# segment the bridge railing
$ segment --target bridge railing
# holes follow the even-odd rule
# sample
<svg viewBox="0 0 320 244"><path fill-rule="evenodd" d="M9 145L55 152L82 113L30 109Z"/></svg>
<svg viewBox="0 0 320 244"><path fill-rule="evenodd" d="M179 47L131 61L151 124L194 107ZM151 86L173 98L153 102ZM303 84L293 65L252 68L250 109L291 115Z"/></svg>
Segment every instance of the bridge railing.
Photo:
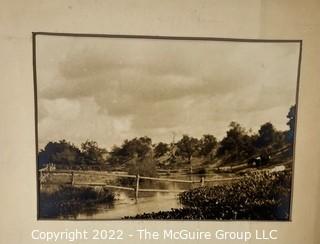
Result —
<svg viewBox="0 0 320 244"><path fill-rule="evenodd" d="M140 181L143 180L159 181L177 183L199 184L204 187L206 182L226 182L240 179L242 177L223 178L205 179L205 177L201 177L200 180L193 180L179 179L167 178L149 177L137 175L120 174L100 171L92 171L70 170L56 170L40 169L39 172L40 185L40 189L42 189L44 185L61 185L68 184L74 186L90 186L94 187L97 186L109 188L113 189L133 191L135 192L135 198L137 202L139 197L139 192L154 192L175 193L179 193L187 190L177 189L164 189L152 188L148 189L144 188L140 188ZM106 182L76 182L76 175L88 175L92 176L96 175L109 177L122 178L128 178L135 179L134 187L128 187L109 184ZM68 174L72 177L70 183L56 182L51 182L47 181L48 176L52 174Z"/></svg>

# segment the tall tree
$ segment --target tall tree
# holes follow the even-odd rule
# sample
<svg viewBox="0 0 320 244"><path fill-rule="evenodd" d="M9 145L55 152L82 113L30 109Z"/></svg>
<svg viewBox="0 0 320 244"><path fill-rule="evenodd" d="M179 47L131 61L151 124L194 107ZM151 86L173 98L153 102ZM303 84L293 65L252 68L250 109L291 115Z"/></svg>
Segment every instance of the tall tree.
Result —
<svg viewBox="0 0 320 244"><path fill-rule="evenodd" d="M221 142L217 152L218 156L225 156L229 158L231 160L238 160L249 157L250 156L254 153L253 136L249 136L246 131L240 124L235 122L231 122L229 126L229 130L227 131L227 135L223 138Z"/></svg>
<svg viewBox="0 0 320 244"><path fill-rule="evenodd" d="M160 157L162 156L170 150L168 149L170 149L168 144L167 143L159 142L155 147L154 149L155 157Z"/></svg>
<svg viewBox="0 0 320 244"><path fill-rule="evenodd" d="M200 144L198 139L191 137L190 137L187 135L183 135L182 139L179 141L177 143L178 152L177 153L181 156L187 159L189 164L190 164L190 171L192 175L192 163L191 161L192 157L195 153L199 151L199 148Z"/></svg>
<svg viewBox="0 0 320 244"><path fill-rule="evenodd" d="M125 140L121 146L120 147L116 146L114 146L111 152L111 156L109 160L112 163L116 163L120 164L125 162L135 157L143 158L150 152L152 145L152 140L148 137L141 137L139 138L134 138L131 140Z"/></svg>
<svg viewBox="0 0 320 244"><path fill-rule="evenodd" d="M262 125L261 126L258 132L258 137L256 143L257 147L262 148L262 147L266 147L272 145L275 141L277 134L276 136L276 131L272 123L268 122Z"/></svg>
<svg viewBox="0 0 320 244"><path fill-rule="evenodd" d="M200 141L200 150L199 154L203 156L207 156L212 152L215 147L216 149L217 144L217 140L213 135L207 134L205 136L204 134Z"/></svg>
<svg viewBox="0 0 320 244"><path fill-rule="evenodd" d="M81 148L84 162L89 165L92 164L102 164L106 162L106 158L107 150L99 147L97 142L95 141L87 140L87 141L81 144Z"/></svg>
<svg viewBox="0 0 320 244"><path fill-rule="evenodd" d="M136 158L129 163L127 167L128 169L128 174L132 175L133 173L134 175L138 174L141 176L157 177L157 171L155 161L154 161L152 156L151 153L149 153L142 158Z"/></svg>
<svg viewBox="0 0 320 244"><path fill-rule="evenodd" d="M287 123L288 127L289 125L289 130L287 136L287 138L288 142L293 143L294 139L295 132L296 116L296 105L292 105L294 106L291 106L287 115L287 117L289 120Z"/></svg>
<svg viewBox="0 0 320 244"><path fill-rule="evenodd" d="M61 140L57 142L50 142L46 145L44 149L40 151L38 155L39 163L39 167L42 167L48 163L53 163L57 165L66 166L71 166L80 163L81 159L81 152L76 146L65 140Z"/></svg>

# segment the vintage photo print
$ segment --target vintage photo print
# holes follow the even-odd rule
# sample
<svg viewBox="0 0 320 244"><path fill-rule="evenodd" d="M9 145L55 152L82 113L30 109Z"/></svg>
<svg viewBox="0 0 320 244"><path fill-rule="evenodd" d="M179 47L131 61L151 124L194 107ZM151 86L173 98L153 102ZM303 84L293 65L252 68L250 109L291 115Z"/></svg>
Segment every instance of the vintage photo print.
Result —
<svg viewBox="0 0 320 244"><path fill-rule="evenodd" d="M239 39L79 34L34 33L33 40L36 123L38 201L38 219L77 220L145 219L152 220L291 220L291 206L298 85L302 43L298 40L253 40Z"/></svg>

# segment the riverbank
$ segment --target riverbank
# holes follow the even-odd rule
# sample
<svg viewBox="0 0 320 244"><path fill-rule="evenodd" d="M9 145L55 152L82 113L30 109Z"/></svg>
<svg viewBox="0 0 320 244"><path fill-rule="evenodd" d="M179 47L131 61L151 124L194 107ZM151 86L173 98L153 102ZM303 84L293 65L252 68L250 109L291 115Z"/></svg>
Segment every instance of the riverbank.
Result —
<svg viewBox="0 0 320 244"><path fill-rule="evenodd" d="M89 214L93 214L97 212L97 205L102 204L108 206L112 206L115 200L115 194L111 190L103 188L97 189L86 187L61 186L55 189L49 189L49 188L40 191L39 196L40 203L39 206L39 217L47 219L66 218L76 218L79 213L85 211Z"/></svg>

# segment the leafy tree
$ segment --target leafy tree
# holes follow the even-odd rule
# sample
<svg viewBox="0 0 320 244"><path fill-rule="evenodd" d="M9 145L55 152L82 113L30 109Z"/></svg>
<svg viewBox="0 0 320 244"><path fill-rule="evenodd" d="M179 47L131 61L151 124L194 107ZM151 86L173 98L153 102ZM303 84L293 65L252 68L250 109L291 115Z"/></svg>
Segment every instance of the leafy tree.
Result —
<svg viewBox="0 0 320 244"><path fill-rule="evenodd" d="M275 149L279 149L283 147L286 143L286 138L287 132L277 131L276 130L275 135L273 147Z"/></svg>
<svg viewBox="0 0 320 244"><path fill-rule="evenodd" d="M239 124L235 122L231 122L229 126L229 130L227 131L227 135L224 137L220 143L220 146L218 150L218 155L221 156L226 155L227 153L231 154L233 151L238 157L239 153L239 146L245 131Z"/></svg>
<svg viewBox="0 0 320 244"><path fill-rule="evenodd" d="M144 157L138 158L136 153L135 155L131 160L127 162L126 167L128 170L128 174L131 175L135 175L139 174L141 176L153 177L157 177L158 175L155 160L154 162L151 150L149 153L147 153ZM120 180L120 184L126 186L135 184L136 179L132 178L123 178L121 179ZM149 185L146 187L150 187L150 184L153 184L153 181L149 181L144 179L140 179L140 184L142 183L143 184L147 183Z"/></svg>
<svg viewBox="0 0 320 244"><path fill-rule="evenodd" d="M294 106L291 106L287 115L287 117L289 120L287 123L288 127L289 125L289 130L287 134L287 138L288 142L293 143L294 139L295 132L296 116L296 105L292 105Z"/></svg>
<svg viewBox="0 0 320 244"><path fill-rule="evenodd" d="M255 150L253 141L254 137L255 136L249 136L246 131L240 124L235 122L231 122L229 126L230 127L228 131L227 130L227 135L224 137L220 143L220 147L218 149L217 155L220 156L226 156L231 160L238 160L246 158L254 154Z"/></svg>
<svg viewBox="0 0 320 244"><path fill-rule="evenodd" d="M40 151L38 155L39 163L39 167L42 167L48 163L53 163L59 165L67 166L71 166L80 163L81 159L81 152L76 146L65 140L61 140L57 142L50 142L46 145L44 149Z"/></svg>
<svg viewBox="0 0 320 244"><path fill-rule="evenodd" d="M190 164L191 160L191 159L194 154L199 151L199 148L200 144L198 139L196 138L190 137L187 135L183 135L182 139L179 141L177 143L178 152L177 153L184 158L186 158Z"/></svg>
<svg viewBox="0 0 320 244"><path fill-rule="evenodd" d="M217 146L217 142L216 138L212 135L206 134L205 136L204 134L200 141L200 148L199 155L206 156L208 156L213 150Z"/></svg>
<svg viewBox="0 0 320 244"><path fill-rule="evenodd" d="M143 176L156 177L157 175L156 165L155 163L152 159L151 153L148 154L144 156L146 157L140 158L136 158L132 161L130 163L128 166L128 174L135 174L133 175L140 174L138 175Z"/></svg>
<svg viewBox="0 0 320 244"><path fill-rule="evenodd" d="M168 144L161 142L157 144L154 150L155 156L156 157L160 157L162 156L170 150L168 149L170 149Z"/></svg>
<svg viewBox="0 0 320 244"><path fill-rule="evenodd" d="M123 163L135 157L135 155L138 157L142 158L146 156L148 152L150 152L152 145L152 140L148 137L142 137L138 138L135 138L131 140L125 140L121 146L122 147L114 146L110 154L110 159L108 160L112 163L116 164Z"/></svg>
<svg viewBox="0 0 320 244"><path fill-rule="evenodd" d="M146 145L151 146L152 144L152 139L146 136L142 137L140 137L139 140L141 143Z"/></svg>
<svg viewBox="0 0 320 244"><path fill-rule="evenodd" d="M152 143L151 139L147 137L141 137L139 138L135 138L129 141L126 140L122 146L123 152L123 153L129 157L133 157L134 154L137 154L138 157L143 157L150 151Z"/></svg>
<svg viewBox="0 0 320 244"><path fill-rule="evenodd" d="M176 147L177 145L177 151L178 155L182 156L182 157L187 159L187 160L190 165L190 172L192 175L192 164L191 160L193 155L199 151L199 147L200 143L198 139L196 138L190 137L187 135L183 135L183 136L181 140L177 142Z"/></svg>
<svg viewBox="0 0 320 244"><path fill-rule="evenodd" d="M81 144L82 155L83 157L84 163L89 165L92 164L102 164L106 162L105 158L107 153L107 150L98 146L97 142L88 140L87 141Z"/></svg>
<svg viewBox="0 0 320 244"><path fill-rule="evenodd" d="M122 162L126 161L127 159L127 155L123 155L122 156L123 152L122 148L116 145L114 145L111 150L109 159L107 160L114 165L118 165Z"/></svg>
<svg viewBox="0 0 320 244"><path fill-rule="evenodd" d="M268 122L267 122L260 127L258 137L256 143L256 144L258 148L266 147L272 145L275 141L277 134L276 136L276 131L272 123Z"/></svg>

